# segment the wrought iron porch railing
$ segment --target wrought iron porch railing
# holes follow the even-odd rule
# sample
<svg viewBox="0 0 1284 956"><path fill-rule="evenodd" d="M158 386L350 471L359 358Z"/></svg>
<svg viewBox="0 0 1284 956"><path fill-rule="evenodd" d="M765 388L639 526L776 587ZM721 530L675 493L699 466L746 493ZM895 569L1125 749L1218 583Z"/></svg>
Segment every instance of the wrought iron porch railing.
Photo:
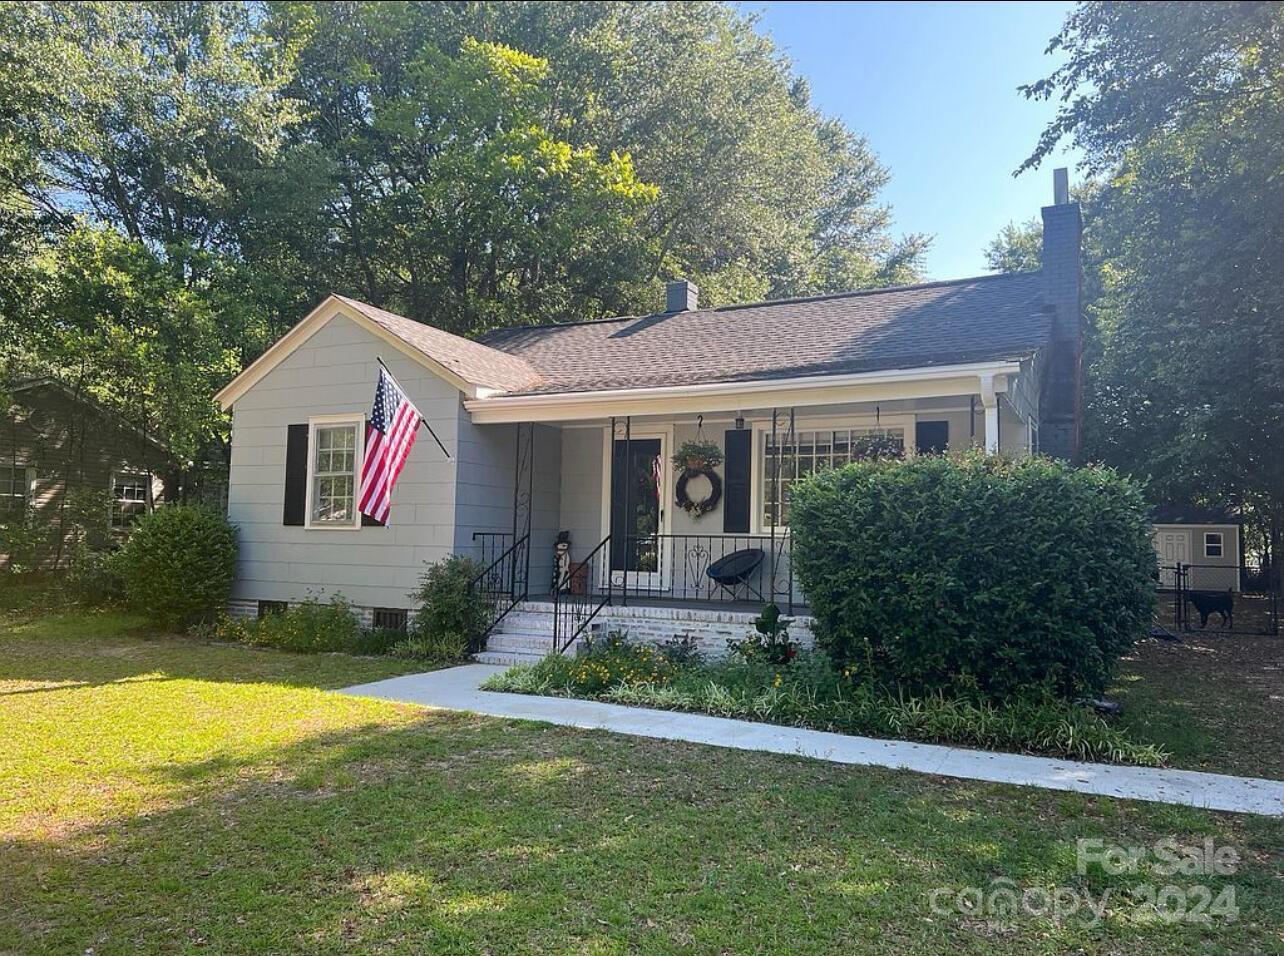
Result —
<svg viewBox="0 0 1284 956"><path fill-rule="evenodd" d="M614 569L609 576L624 605L631 598L662 599L716 603L775 603L792 614L796 605L792 560L792 538L787 534L767 535L713 534L703 535L655 534L626 537L624 554L613 555L612 564L624 566L627 570Z"/></svg>
<svg viewBox="0 0 1284 956"><path fill-rule="evenodd" d="M584 559L570 567L560 580L553 596L553 653L561 653L585 632L601 610L612 602L613 590L610 573L602 574L609 552L611 536L607 535ZM601 587L604 577L605 589Z"/></svg>
<svg viewBox="0 0 1284 956"><path fill-rule="evenodd" d="M506 551L510 548L513 542L513 534L509 532L474 532L472 538L474 547L475 557L483 567L488 567Z"/></svg>
<svg viewBox="0 0 1284 956"><path fill-rule="evenodd" d="M469 584L470 591L484 599L489 609L486 625L481 632L473 637L473 651L484 649L486 639L509 612L528 596L528 563L529 533L520 537L489 563Z"/></svg>

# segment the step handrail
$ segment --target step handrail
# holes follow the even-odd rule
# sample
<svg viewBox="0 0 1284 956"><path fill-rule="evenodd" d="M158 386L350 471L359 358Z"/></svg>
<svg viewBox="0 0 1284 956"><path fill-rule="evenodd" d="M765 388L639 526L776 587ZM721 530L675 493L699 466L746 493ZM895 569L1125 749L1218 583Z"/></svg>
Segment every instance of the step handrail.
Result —
<svg viewBox="0 0 1284 956"><path fill-rule="evenodd" d="M516 559L518 552L529 547L529 532L518 539L487 567L469 582L468 589L473 596L486 600L491 612L488 623L474 638L476 649L483 649L487 638L516 605L528 598L528 582L524 574L519 582L518 569L526 563ZM496 581L501 582L501 587L493 586ZM503 566L508 561L507 571ZM506 578L508 584L502 585Z"/></svg>
<svg viewBox="0 0 1284 956"><path fill-rule="evenodd" d="M594 568L603 561L604 551L607 555L612 535L608 533L584 559L570 567L560 579L553 595L553 653L560 654L573 644L590 625L602 609L612 603L612 579L609 567L606 572L606 589L594 605L592 578ZM572 583L577 574L583 574L583 594L572 594Z"/></svg>

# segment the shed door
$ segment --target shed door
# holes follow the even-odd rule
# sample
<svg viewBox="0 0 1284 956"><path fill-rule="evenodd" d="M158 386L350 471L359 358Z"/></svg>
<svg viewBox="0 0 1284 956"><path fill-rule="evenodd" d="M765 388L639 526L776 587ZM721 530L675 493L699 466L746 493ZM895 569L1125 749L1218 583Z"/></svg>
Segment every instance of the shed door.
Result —
<svg viewBox="0 0 1284 956"><path fill-rule="evenodd" d="M1175 587L1174 566L1179 563L1189 563L1190 545L1190 533L1186 531L1160 531L1157 535L1161 585L1168 588Z"/></svg>

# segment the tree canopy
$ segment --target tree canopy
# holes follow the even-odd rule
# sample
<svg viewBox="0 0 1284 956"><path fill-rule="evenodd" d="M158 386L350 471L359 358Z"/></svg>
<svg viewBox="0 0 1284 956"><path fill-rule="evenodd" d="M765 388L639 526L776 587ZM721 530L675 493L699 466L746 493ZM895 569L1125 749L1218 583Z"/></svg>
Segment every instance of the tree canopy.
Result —
<svg viewBox="0 0 1284 956"><path fill-rule="evenodd" d="M1100 247L1100 295L1091 311L1098 353L1089 369L1087 443L1093 455L1150 480L1154 500L1243 506L1277 560L1284 530L1284 286L1284 6L1276 3L1164 3L1140 4L1080 3L1051 45L1066 55L1064 66L1026 90L1030 96L1057 98L1062 106L1024 166L1036 165L1064 136L1072 136L1103 183L1088 226Z"/></svg>
<svg viewBox="0 0 1284 956"><path fill-rule="evenodd" d="M68 376L187 455L223 433L210 394L330 291L341 291L462 334L527 322L567 322L658 307L666 278L692 277L708 304L824 292L913 279L926 239L892 236L889 210L877 200L888 176L863 139L812 106L806 84L749 18L725 3L469 3L245 2L30 3L0 5L0 319L6 372Z"/></svg>

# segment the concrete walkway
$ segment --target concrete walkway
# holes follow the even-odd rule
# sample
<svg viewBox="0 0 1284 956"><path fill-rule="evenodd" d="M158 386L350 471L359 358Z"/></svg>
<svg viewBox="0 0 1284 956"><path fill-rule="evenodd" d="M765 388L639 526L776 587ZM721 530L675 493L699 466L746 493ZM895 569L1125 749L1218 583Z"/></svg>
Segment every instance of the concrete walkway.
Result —
<svg viewBox="0 0 1284 956"><path fill-rule="evenodd" d="M1284 816L1284 782L1189 771L1117 766L860 737L700 715L630 707L590 701L479 691L479 683L505 667L473 664L346 688L342 693L504 717L653 738L685 741L738 749L796 755L845 764L899 768L957 778L1273 816Z"/></svg>

